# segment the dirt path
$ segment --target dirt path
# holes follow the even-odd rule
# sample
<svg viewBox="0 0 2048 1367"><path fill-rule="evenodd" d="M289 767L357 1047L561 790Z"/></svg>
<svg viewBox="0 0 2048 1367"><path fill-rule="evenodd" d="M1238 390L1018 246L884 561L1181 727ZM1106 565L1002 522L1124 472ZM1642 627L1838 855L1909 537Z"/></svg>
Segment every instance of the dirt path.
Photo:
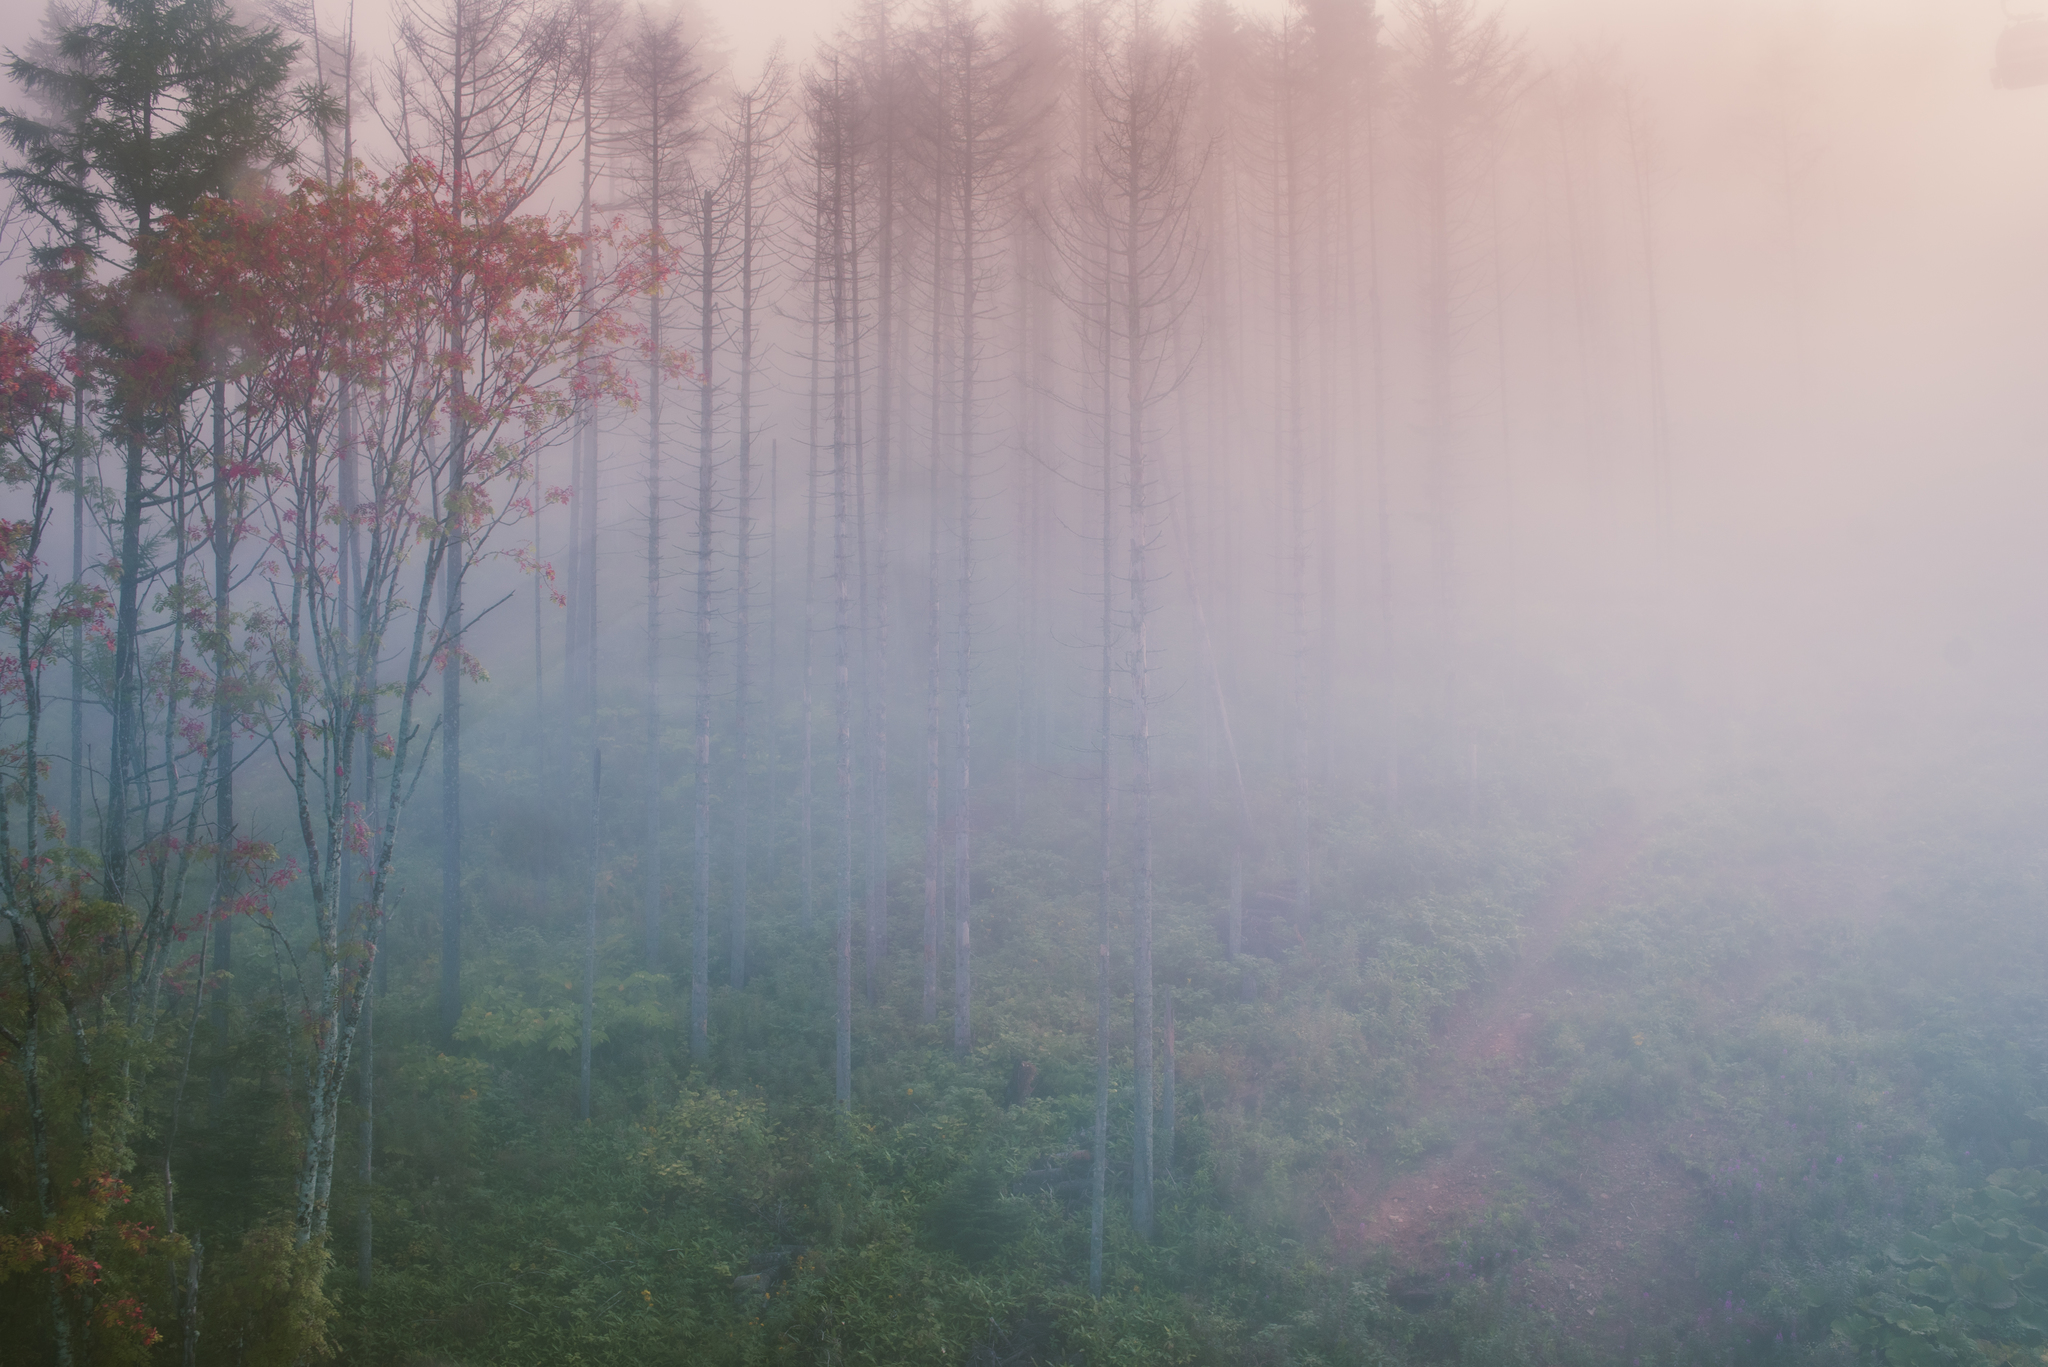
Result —
<svg viewBox="0 0 2048 1367"><path fill-rule="evenodd" d="M1515 1262L1509 1278L1516 1299L1553 1317L1561 1329L1582 1343L1626 1354L1638 1303L1664 1290L1673 1247L1694 1219L1695 1183L1665 1154L1666 1144L1653 1126L1620 1120L1583 1132L1574 1177L1528 1190L1508 1151L1516 1113L1556 1100L1530 1054L1547 1006L1572 990L1570 975L1556 960L1557 947L1574 924L1612 898L1645 838L1641 821L1613 827L1584 847L1525 923L1517 960L1505 975L1454 1008L1417 1080L1408 1120L1447 1132L1451 1144L1418 1165L1389 1173L1372 1166L1347 1193L1340 1238L1361 1257L1387 1256L1395 1267L1390 1289L1426 1299L1444 1284L1466 1274L1451 1249L1459 1234L1475 1225L1504 1197L1517 1196L1540 1231L1544 1255Z"/></svg>
<svg viewBox="0 0 2048 1367"><path fill-rule="evenodd" d="M1345 1243L1354 1239L1363 1250L1387 1249L1399 1264L1418 1267L1435 1261L1443 1234L1480 1214L1499 1191L1496 1136L1519 1093L1509 1077L1527 1053L1536 1019L1535 1009L1563 985L1553 955L1565 931L1586 910L1599 906L1640 845L1640 827L1630 823L1609 830L1581 851L1559 882L1527 920L1517 961L1506 975L1453 1010L1416 1084L1411 1117L1439 1121L1449 1128L1451 1147L1412 1169L1384 1178L1373 1171L1349 1194Z"/></svg>
<svg viewBox="0 0 2048 1367"><path fill-rule="evenodd" d="M1417 1078L1404 1119L1413 1130L1444 1134L1449 1143L1413 1166L1372 1163L1351 1172L1329 1207L1338 1243L1362 1258L1390 1258L1394 1294L1428 1299L1442 1284L1466 1273L1453 1250L1459 1237L1510 1198L1536 1226L1543 1256L1516 1261L1509 1278L1516 1300L1554 1316L1560 1328L1580 1342L1627 1354L1631 1327L1648 1301L1683 1302L1692 1294L1684 1246L1699 1217L1700 1186L1674 1154L1685 1137L1654 1116L1591 1122L1575 1134L1573 1166L1537 1180L1515 1161L1516 1119L1560 1101L1553 1074L1533 1054L1540 1027L1568 1005L1576 980L1555 953L1574 924L1608 905L1645 842L1645 822L1612 828L1582 849L1527 921L1515 965L1453 1008ZM1799 856L1722 869L1727 884L1759 894L1786 921L1866 920L1884 903L1888 873ZM1779 960L1767 974L1692 984L1704 1021L1751 1009L1765 982L1798 965Z"/></svg>

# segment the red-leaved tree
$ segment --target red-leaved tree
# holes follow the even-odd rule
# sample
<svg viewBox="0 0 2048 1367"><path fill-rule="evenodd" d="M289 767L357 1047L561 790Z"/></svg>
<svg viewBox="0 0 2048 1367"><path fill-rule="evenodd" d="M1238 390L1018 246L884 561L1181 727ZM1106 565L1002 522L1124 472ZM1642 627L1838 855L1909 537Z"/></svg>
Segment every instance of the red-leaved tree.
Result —
<svg viewBox="0 0 2048 1367"><path fill-rule="evenodd" d="M626 264L590 283L581 270L582 237L561 221L489 208L518 202L518 185L468 182L457 197L437 170L417 162L382 180L362 173L334 187L307 181L288 193L202 203L191 219L168 222L128 286L142 296L175 299L195 318L210 310L235 320L232 367L263 490L251 514L271 603L251 620L268 699L265 738L290 786L311 920L310 944L291 956L301 1021L304 1137L292 1216L299 1246L317 1244L326 1228L342 1088L380 938L400 820L434 736L417 711L433 674L458 647L445 638L436 593L451 555L482 559L497 531L534 511L536 455L568 424L577 398L631 398L611 356L630 343L617 306L643 284ZM342 461L355 461L361 490L351 504L340 496ZM365 867L363 891L341 885L345 854ZM364 735L381 762L373 785L361 771Z"/></svg>

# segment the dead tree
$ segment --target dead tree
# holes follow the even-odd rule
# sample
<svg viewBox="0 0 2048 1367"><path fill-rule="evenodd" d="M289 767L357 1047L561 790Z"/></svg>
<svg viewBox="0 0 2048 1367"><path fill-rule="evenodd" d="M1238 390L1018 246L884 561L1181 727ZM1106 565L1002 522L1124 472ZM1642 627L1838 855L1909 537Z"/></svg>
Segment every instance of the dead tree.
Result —
<svg viewBox="0 0 2048 1367"><path fill-rule="evenodd" d="M1459 632L1458 535L1461 465L1459 344L1462 289L1472 267L1472 192L1487 142L1521 79L1521 59L1497 12L1484 11L1479 0L1403 0L1401 46L1404 62L1404 111L1420 218L1421 288L1422 437L1430 540L1431 620L1436 624L1428 650L1430 682L1448 706L1453 648Z"/></svg>
<svg viewBox="0 0 2048 1367"><path fill-rule="evenodd" d="M718 457L718 340L724 294L737 263L732 260L739 205L734 192L738 169L730 155L714 153L709 166L691 172L685 197L688 244L683 260L697 318L696 384L698 393L694 547L693 560L695 664L693 872L694 894L691 1014L692 1057L702 1062L708 1055L710 876L711 846L714 547Z"/></svg>
<svg viewBox="0 0 2048 1367"><path fill-rule="evenodd" d="M734 660L734 756L731 903L728 923L729 981L735 989L746 985L752 805L752 704L751 619L753 596L755 386L759 359L759 319L771 280L775 210L768 193L788 120L783 111L787 80L779 54L771 55L757 83L730 98L724 131L732 177L737 292L731 345L736 353L737 391L735 414L737 433ZM775 644L771 634L768 649L772 661Z"/></svg>
<svg viewBox="0 0 2048 1367"><path fill-rule="evenodd" d="M568 637L563 688L572 734L581 735L594 724L598 622L597 551L600 472L596 405L586 392L578 392L571 444L570 517L572 527L567 567ZM599 124L608 111L612 45L622 17L616 0L577 0L569 13L568 56L574 70L579 188L578 212L583 242L579 257L585 295L592 289L597 267L593 220L606 131Z"/></svg>
<svg viewBox="0 0 2048 1367"><path fill-rule="evenodd" d="M883 0L868 9L859 50L860 81L868 121L866 198L872 201L873 243L877 274L874 296L876 336L875 521L874 582L868 748L870 756L866 844L866 904L865 995L870 1007L875 1001L877 972L887 948L889 771L889 725L892 596L890 582L892 459L897 438L898 393L897 251L901 234L898 199L904 180L906 83L901 55L895 51L890 4Z"/></svg>
<svg viewBox="0 0 2048 1367"><path fill-rule="evenodd" d="M949 0L934 11L923 56L933 197L950 229L951 292L957 307L957 348L951 404L956 520L954 663L954 1052L964 1057L972 1043L972 700L977 552L977 481L980 471L982 312L990 297L997 256L992 245L1003 229L1009 183L1014 170L1016 66L997 45L982 18Z"/></svg>
<svg viewBox="0 0 2048 1367"><path fill-rule="evenodd" d="M925 653L924 896L921 1021L936 1022L944 856L942 810L942 679L943 675L941 489L948 429L955 411L949 400L953 376L953 205L946 188L950 182L954 152L950 128L933 113L928 69L918 72L927 89L917 132L928 244L928 387L925 578Z"/></svg>
<svg viewBox="0 0 2048 1367"><path fill-rule="evenodd" d="M852 921L855 781L852 684L854 551L852 519L854 490L852 435L855 396L854 335L860 325L855 310L853 211L858 189L860 114L858 95L835 54L806 83L805 99L814 197L808 208L823 320L830 332L830 390L829 405L833 530L834 669L833 685L839 803L838 868L834 929L835 1037L835 1101L844 1110L851 1106Z"/></svg>
<svg viewBox="0 0 2048 1367"><path fill-rule="evenodd" d="M653 282L647 301L647 347L645 377L645 602L641 772L643 832L641 857L643 957L651 969L660 968L663 900L663 769L661 738L661 575L665 380L677 363L665 333L668 277L682 272L669 232L676 219L695 212L686 159L699 134L690 116L707 76L699 69L680 17L641 14L618 62L614 135L625 166L630 198L647 223L647 270ZM696 1005L693 998L693 1054L696 1050Z"/></svg>
<svg viewBox="0 0 2048 1367"><path fill-rule="evenodd" d="M1310 228L1307 84L1304 35L1300 24L1292 15L1266 35L1269 153L1266 176L1276 323L1283 340L1273 353L1280 372L1276 386L1275 445L1277 472L1283 489L1284 595L1289 631L1289 680L1287 709L1291 855L1295 906L1305 910L1310 895L1309 783L1312 637L1309 622L1309 471L1303 389L1308 357L1304 274Z"/></svg>
<svg viewBox="0 0 2048 1367"><path fill-rule="evenodd" d="M1150 410L1181 378L1161 365L1178 324L1189 305L1198 260L1191 234L1192 198L1200 167L1183 143L1193 79L1187 52L1168 38L1141 3L1112 60L1102 65L1092 95L1101 117L1094 153L1102 168L1104 222L1113 246L1108 283L1121 366L1129 607L1125 627L1133 713L1132 734L1135 1093L1137 1121L1133 1155L1133 1224L1148 1239L1153 1229L1152 1095L1152 923L1153 871L1150 618L1157 492Z"/></svg>
<svg viewBox="0 0 2048 1367"><path fill-rule="evenodd" d="M1121 29L1107 36L1100 59L1091 63L1085 85L1093 129L1071 199L1075 224L1067 252L1073 266L1096 273L1092 305L1101 309L1103 371L1115 381L1104 388L1104 543L1121 542L1124 555L1123 672L1131 697L1130 778L1132 859L1134 1104L1132 1219L1139 1234L1149 1238L1153 1229L1153 895L1151 625L1152 556L1160 504L1153 408L1179 384L1182 374L1167 363L1175 329L1191 304L1198 263L1192 229L1199 160L1184 144L1194 83L1190 54L1162 31L1148 7L1139 4ZM1105 554L1105 602L1113 565Z"/></svg>

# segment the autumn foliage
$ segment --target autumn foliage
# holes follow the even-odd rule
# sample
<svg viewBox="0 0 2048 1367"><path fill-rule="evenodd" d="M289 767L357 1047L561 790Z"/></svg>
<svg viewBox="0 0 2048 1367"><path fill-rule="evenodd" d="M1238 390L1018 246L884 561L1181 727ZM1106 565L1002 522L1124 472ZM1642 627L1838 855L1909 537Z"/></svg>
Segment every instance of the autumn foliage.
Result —
<svg viewBox="0 0 2048 1367"><path fill-rule="evenodd" d="M0 985L0 1184L26 1196L0 1209L0 1320L42 1324L74 1361L138 1361L188 1307L164 1268L192 1256L161 1174L136 1175L135 1132L139 1079L173 1075L209 987L205 932L222 917L276 924L273 898L310 893L315 937L303 966L295 1045L307 1062L289 1133L302 1150L299 1209L278 1211L217 1267L208 1302L264 1360L302 1360L325 1352L324 1235L338 1093L382 922L381 887L361 906L334 894L342 855L387 867L396 808L365 819L366 804L399 796L352 788L347 770L378 641L412 639L412 663L394 686L407 706L446 652L431 622L434 569L448 553L479 554L492 527L532 510L534 459L582 398L632 399L613 354L631 344L615 305L647 283L633 266L590 280L580 259L585 240L560 221L518 212L519 186L465 182L460 197L436 168L418 161L390 172L198 200L188 215L162 217L118 277L55 272L47 279L72 347L53 364L32 332L0 328L0 466L35 505L28 518L0 523L0 704L26 731L0 751L0 860L11 949ZM202 592L171 587L162 602L179 632L146 665L163 764L202 777L180 809L175 791L137 855L162 889L197 857L235 869L241 895L161 899L142 909L104 898L45 792L50 768L38 676L78 625L96 646L108 635L109 596L96 586L51 587L41 543L67 463L65 367L86 386L102 433L141 452L151 496L170 506L229 508L272 591L217 630ZM229 695L232 727L274 741L298 798L298 847L290 857L238 836L227 851L204 846L193 812L216 738L206 720L215 697ZM382 763L419 765L404 706L370 740ZM338 494L343 459L359 461L364 493L349 503ZM340 546L357 533L369 549L346 575ZM212 535L195 512L179 535Z"/></svg>

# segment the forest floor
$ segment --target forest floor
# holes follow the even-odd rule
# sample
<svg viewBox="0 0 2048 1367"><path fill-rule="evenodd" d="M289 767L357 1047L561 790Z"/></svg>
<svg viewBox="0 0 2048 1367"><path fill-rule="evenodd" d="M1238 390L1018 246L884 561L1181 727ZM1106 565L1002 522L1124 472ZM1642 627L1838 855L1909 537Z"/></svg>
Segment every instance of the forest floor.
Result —
<svg viewBox="0 0 2048 1367"><path fill-rule="evenodd" d="M1580 1006L1573 997L1593 991L1557 953L1568 931L1629 891L1631 869L1646 847L1648 823L1637 819L1611 827L1584 846L1525 922L1516 960L1507 973L1470 993L1449 1011L1415 1082L1406 1114L1410 1155L1371 1158L1348 1175L1337 1216L1342 1240L1363 1258L1387 1258L1395 1293L1423 1300L1471 1271L1459 1260L1473 1233L1491 1220L1495 1233L1524 1220L1541 1254L1517 1260L1510 1282L1517 1300L1549 1316L1570 1339L1627 1355L1640 1309L1652 1303L1664 1311L1717 1297L1694 1281L1687 1248L1705 1211L1704 1183L1686 1160L1699 1119L1692 1105L1576 1123L1569 1162L1526 1162L1530 1120L1565 1102L1566 1072L1541 1058L1545 1026ZM1883 873L1793 857L1738 868L1726 882L1761 901L1775 917L1819 922L1865 921L1881 904L1889 878ZM1689 992L1702 1025L1754 1010L1771 983L1811 965L1781 961L1769 970L1696 982Z"/></svg>

